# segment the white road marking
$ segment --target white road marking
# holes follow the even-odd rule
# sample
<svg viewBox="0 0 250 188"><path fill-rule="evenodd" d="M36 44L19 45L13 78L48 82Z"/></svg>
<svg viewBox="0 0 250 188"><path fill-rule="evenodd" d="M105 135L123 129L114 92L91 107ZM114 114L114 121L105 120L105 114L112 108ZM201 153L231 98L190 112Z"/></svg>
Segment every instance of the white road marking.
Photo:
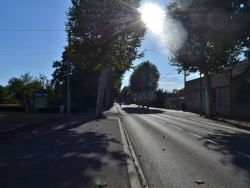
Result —
<svg viewBox="0 0 250 188"><path fill-rule="evenodd" d="M169 125L170 125L170 126L183 131L183 129L171 124L167 124Z"/></svg>
<svg viewBox="0 0 250 188"><path fill-rule="evenodd" d="M190 133L190 134L199 138L203 138L202 137L193 133Z"/></svg>
<svg viewBox="0 0 250 188"><path fill-rule="evenodd" d="M240 154L248 158L250 158L250 156L246 154L239 151L236 151L236 153Z"/></svg>
<svg viewBox="0 0 250 188"><path fill-rule="evenodd" d="M167 124L170 126L180 130L183 131L184 129L178 127L172 124ZM152 117L151 118L163 123L167 123L159 119L155 118L151 116L148 117ZM205 139L205 140L214 144L218 144L218 143L213 141L209 139ZM199 138L204 138L200 136L193 133L190 133L190 134Z"/></svg>
<svg viewBox="0 0 250 188"><path fill-rule="evenodd" d="M150 118L154 119L162 123L167 124L165 121L160 120L160 119L155 118L151 116L148 117L152 117ZM183 129L171 124L169 124L167 125L171 125L170 126L183 131L185 129Z"/></svg>
<svg viewBox="0 0 250 188"><path fill-rule="evenodd" d="M209 139L204 139L207 141L212 143L217 144L217 143Z"/></svg>
<svg viewBox="0 0 250 188"><path fill-rule="evenodd" d="M162 123L166 123L165 122L159 119L155 119L158 121Z"/></svg>

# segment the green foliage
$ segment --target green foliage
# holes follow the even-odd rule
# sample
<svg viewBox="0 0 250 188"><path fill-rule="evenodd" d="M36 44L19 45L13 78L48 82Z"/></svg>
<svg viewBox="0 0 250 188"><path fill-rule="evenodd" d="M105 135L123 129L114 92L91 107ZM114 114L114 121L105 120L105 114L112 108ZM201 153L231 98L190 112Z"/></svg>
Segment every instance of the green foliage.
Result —
<svg viewBox="0 0 250 188"><path fill-rule="evenodd" d="M7 88L3 86L0 85L0 104L4 104L4 102L7 98Z"/></svg>
<svg viewBox="0 0 250 188"><path fill-rule="evenodd" d="M249 52L250 43L249 32L250 21L249 20L250 16L249 13L250 3L246 0L240 0L236 1L232 0L199 0L191 1L175 0L170 2L167 8L172 17L176 20L183 26L187 33L186 37L184 39L183 44L176 44L174 40L170 44L173 53L170 59L173 66L177 66L179 71L197 72L198 71L204 75L205 88L206 92L206 116L212 117L212 106L213 96L211 92L211 83L210 74L225 72L225 68L236 64L239 60L240 55L244 52Z"/></svg>
<svg viewBox="0 0 250 188"><path fill-rule="evenodd" d="M166 99L166 98L168 95L167 91L165 91L162 89L158 89L156 92L156 103L155 101L156 107L163 108L164 108L164 103Z"/></svg>
<svg viewBox="0 0 250 188"><path fill-rule="evenodd" d="M47 84L49 83L49 82L46 76L41 74L39 74L39 77L35 77L31 76L29 72L20 76L20 78L13 77L8 81L8 85L6 87L8 91L9 95L15 94L15 95L8 98L11 99L11 98L13 99L6 102L10 103L19 104L22 100L30 98L32 96L32 92L36 89L45 89Z"/></svg>
<svg viewBox="0 0 250 188"><path fill-rule="evenodd" d="M122 1L110 0L95 1L83 0L72 0L72 5L67 13L68 20L66 24L68 35L68 39L69 45L65 47L65 51L63 54L63 61L70 62L72 66L71 79L71 83L79 86L77 87L73 86L72 91L78 101L81 98L83 89L80 83L76 83L72 80L79 81L81 76L79 72L83 71L86 77L93 77L87 73L93 73L98 78L102 69L105 74L105 78L98 80L100 90L97 105L100 106L96 109L103 109L102 104L104 91L106 84L106 71L109 78L108 87L112 91L112 95L108 95L111 97L117 95L121 82L122 76L131 66L133 60L142 56L143 54L137 52L145 33L145 26L140 18L140 13L138 12L139 0L126 0ZM56 88L65 89L65 80L63 77L63 65L57 61L53 66L59 71L55 71L53 77L58 78L53 80ZM84 87L92 92L90 96L92 100L95 96L97 99L97 86L95 90L89 89L97 85L96 83L90 86L89 83ZM83 97L89 97L87 95Z"/></svg>
<svg viewBox="0 0 250 188"><path fill-rule="evenodd" d="M158 83L160 76L160 74L156 66L148 61L144 61L135 68L130 78L130 88L131 92L135 93L139 93L145 91L156 90L158 87Z"/></svg>
<svg viewBox="0 0 250 188"><path fill-rule="evenodd" d="M122 98L130 99L132 95L131 91L129 86L125 86L122 90L120 94Z"/></svg>
<svg viewBox="0 0 250 188"><path fill-rule="evenodd" d="M54 90L53 94L51 97L51 102L54 104L61 105L59 104L64 104L64 100L66 100L66 93L67 75L67 65L65 53L64 52L62 56L63 60L61 61L54 61L52 67L55 69L52 75L51 85L53 86L53 90ZM56 99L59 98L61 99ZM66 105L66 102L65 103Z"/></svg>
<svg viewBox="0 0 250 188"><path fill-rule="evenodd" d="M172 55L171 60L172 66L179 66L179 71L200 72L218 73L224 71L224 68L232 65L236 63L243 49L233 41L236 29L231 26L234 26L240 29L237 25L235 15L236 9L232 11L232 6L235 6L229 1L206 1L200 0L194 1L188 6L180 0L176 1L172 1L168 6L168 10L174 18L182 24L188 33L182 46L177 46L173 42L170 47L176 51Z"/></svg>
<svg viewBox="0 0 250 188"><path fill-rule="evenodd" d="M120 70L124 71L130 68L133 60L139 57L140 55L137 50L145 33L145 29L144 25L140 19L140 15L137 9L139 6L139 0L133 0L118 1L114 0L102 0L101 2L84 0L72 0L72 6L67 13L68 21L66 24L68 32L70 36L69 40L70 44L66 49L66 51L75 67L82 69L93 70L100 70L102 66L106 66L111 70Z"/></svg>
<svg viewBox="0 0 250 188"><path fill-rule="evenodd" d="M129 86L125 86L120 93L119 100L121 100L125 103L131 103L132 101L132 94Z"/></svg>

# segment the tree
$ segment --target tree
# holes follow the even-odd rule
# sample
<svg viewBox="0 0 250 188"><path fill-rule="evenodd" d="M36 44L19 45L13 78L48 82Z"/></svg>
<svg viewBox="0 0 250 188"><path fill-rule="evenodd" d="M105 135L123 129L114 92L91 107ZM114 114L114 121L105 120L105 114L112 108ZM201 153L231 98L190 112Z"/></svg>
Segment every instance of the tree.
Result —
<svg viewBox="0 0 250 188"><path fill-rule="evenodd" d="M160 74L156 66L150 62L148 61L144 61L135 68L130 78L130 88L133 93L140 93L146 91L147 103L147 108L148 106L148 91L152 90L156 90L158 87L158 83L160 75Z"/></svg>
<svg viewBox="0 0 250 188"><path fill-rule="evenodd" d="M12 92L16 94L16 99L20 101L19 102L23 100L27 100L32 94L32 92L36 89L45 89L47 84L44 84L49 82L46 76L41 74L39 74L39 77L35 77L31 76L29 72L26 73L20 76L20 78L12 77L8 82L7 88L10 93L12 93Z"/></svg>
<svg viewBox="0 0 250 188"><path fill-rule="evenodd" d="M128 102L130 103L132 95L131 91L129 86L125 86L121 91L121 93L120 94L123 100L123 101Z"/></svg>
<svg viewBox="0 0 250 188"><path fill-rule="evenodd" d="M246 58L250 59L250 29L249 31L250 23L250 13L249 15L250 9L250 1L246 0L229 0L227 1L225 0L219 2L230 10L229 18L230 16L230 23L229 27L226 28L225 32L221 33L220 36L225 36L221 39L224 39L225 41L229 41L234 45L238 45L243 51Z"/></svg>
<svg viewBox="0 0 250 188"><path fill-rule="evenodd" d="M94 70L101 71L99 82L99 88L97 100L97 106L96 111L97 115L101 115L102 111L104 92L109 71L122 71L123 73L130 68L134 59L141 57L137 50L145 33L145 25L142 23L138 9L140 0L126 0L122 1L112 0L102 0L101 2L84 0L72 0L72 6L67 13L68 17L68 21L66 24L69 35L69 46L65 48L74 67L84 70Z"/></svg>
<svg viewBox="0 0 250 188"><path fill-rule="evenodd" d="M53 73L52 72L52 77L51 84L52 86L55 90L55 94L58 96L63 94L66 93L66 89L67 71L67 66L64 57L62 61L54 61L52 65L53 68L55 69Z"/></svg>
<svg viewBox="0 0 250 188"><path fill-rule="evenodd" d="M198 71L204 75L206 98L206 115L211 118L212 114L211 103L212 100L210 75L223 72L228 67L236 63L241 53L241 47L232 40L235 33L235 28L237 26L236 19L232 10L232 1L219 1L197 0L188 5L184 3L184 1L179 0L177 1L172 1L167 8L173 17L181 23L188 33L183 44L180 47L173 42L170 45L171 49L175 49L175 51L172 55L171 60L171 65L179 67L179 72L186 71L193 73ZM233 29L229 27L234 27Z"/></svg>
<svg viewBox="0 0 250 188"><path fill-rule="evenodd" d="M165 90L161 89L157 89L156 92L156 100L155 104L156 102L156 107L160 108L164 108L164 104L168 94L169 93Z"/></svg>
<svg viewBox="0 0 250 188"><path fill-rule="evenodd" d="M19 78L14 77L10 79L9 79L7 87L9 92L12 93L12 92L15 93L16 97L16 99L21 100L23 100L21 99L25 97L24 87L25 88L23 81Z"/></svg>
<svg viewBox="0 0 250 188"><path fill-rule="evenodd" d="M5 100L7 97L7 88L1 85L0 86L0 104L4 104Z"/></svg>

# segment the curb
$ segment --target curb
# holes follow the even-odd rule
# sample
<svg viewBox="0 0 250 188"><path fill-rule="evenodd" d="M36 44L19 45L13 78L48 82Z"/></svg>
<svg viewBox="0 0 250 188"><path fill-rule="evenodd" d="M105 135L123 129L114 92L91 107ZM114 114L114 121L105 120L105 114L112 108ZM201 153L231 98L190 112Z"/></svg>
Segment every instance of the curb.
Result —
<svg viewBox="0 0 250 188"><path fill-rule="evenodd" d="M145 188L149 188L146 180L143 173L137 158L127 133L124 126L121 121L119 117L118 118L119 125L122 141L125 155L127 156L126 159L126 160L128 171L130 182L131 188L140 188L144 187Z"/></svg>

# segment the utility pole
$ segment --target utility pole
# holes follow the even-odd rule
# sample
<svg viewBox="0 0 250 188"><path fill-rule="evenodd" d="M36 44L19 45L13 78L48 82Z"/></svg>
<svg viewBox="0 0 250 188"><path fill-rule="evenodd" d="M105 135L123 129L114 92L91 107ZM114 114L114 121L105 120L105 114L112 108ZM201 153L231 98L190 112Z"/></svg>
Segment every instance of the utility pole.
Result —
<svg viewBox="0 0 250 188"><path fill-rule="evenodd" d="M187 102L186 104L187 100L187 93L186 82L186 78L187 74L185 70L184 73L184 104L185 104L184 108L185 106L184 111L186 111L186 110Z"/></svg>
<svg viewBox="0 0 250 188"><path fill-rule="evenodd" d="M68 57L67 72L67 114L71 114L71 96L70 81L70 54L68 49ZM70 34L70 31L68 31L68 48L70 45L70 36L71 38Z"/></svg>
<svg viewBox="0 0 250 188"><path fill-rule="evenodd" d="M201 71L200 74L200 116L202 116L202 84Z"/></svg>

